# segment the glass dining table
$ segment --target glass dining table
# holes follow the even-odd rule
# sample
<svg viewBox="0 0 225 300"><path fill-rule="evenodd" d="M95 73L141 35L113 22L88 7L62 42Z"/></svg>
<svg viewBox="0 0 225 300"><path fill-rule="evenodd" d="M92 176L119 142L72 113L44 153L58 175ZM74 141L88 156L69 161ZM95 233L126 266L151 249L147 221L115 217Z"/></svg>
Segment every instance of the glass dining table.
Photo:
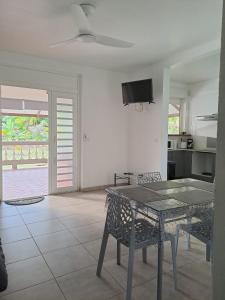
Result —
<svg viewBox="0 0 225 300"><path fill-rule="evenodd" d="M157 300L162 300L163 270L164 246L164 240L165 224L177 222L188 218L188 216L192 215L195 209L198 208L204 209L212 206L214 198L214 184L206 182L189 178L188 178L186 179L182 179L167 181L148 183L141 185L133 185L107 188L105 192L120 195L127 198L132 203L132 207L144 216L149 218L155 222L158 222L159 226L160 235L158 247L158 260L157 283Z"/></svg>

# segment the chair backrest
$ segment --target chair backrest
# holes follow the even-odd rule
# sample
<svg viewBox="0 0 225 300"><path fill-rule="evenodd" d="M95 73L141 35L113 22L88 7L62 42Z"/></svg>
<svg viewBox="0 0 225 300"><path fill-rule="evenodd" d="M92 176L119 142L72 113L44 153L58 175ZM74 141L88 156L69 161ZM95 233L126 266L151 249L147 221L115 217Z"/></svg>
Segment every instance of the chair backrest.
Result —
<svg viewBox="0 0 225 300"><path fill-rule="evenodd" d="M137 178L137 182L138 184L142 184L154 182L161 182L162 180L162 178L160 172L144 172L146 173L139 174Z"/></svg>
<svg viewBox="0 0 225 300"><path fill-rule="evenodd" d="M206 208L202 207L204 208L198 208L193 216L196 218L197 218L201 221L196 222L196 221L192 223L190 228L193 235L200 240L205 243L212 241L213 233L214 213L214 209L212 208Z"/></svg>
<svg viewBox="0 0 225 300"><path fill-rule="evenodd" d="M108 205L106 221L107 231L111 234L118 240L123 240L129 238L130 234L133 229L133 227L135 219L135 213L130 204L129 200L124 197L113 194L108 194L107 197L107 207Z"/></svg>

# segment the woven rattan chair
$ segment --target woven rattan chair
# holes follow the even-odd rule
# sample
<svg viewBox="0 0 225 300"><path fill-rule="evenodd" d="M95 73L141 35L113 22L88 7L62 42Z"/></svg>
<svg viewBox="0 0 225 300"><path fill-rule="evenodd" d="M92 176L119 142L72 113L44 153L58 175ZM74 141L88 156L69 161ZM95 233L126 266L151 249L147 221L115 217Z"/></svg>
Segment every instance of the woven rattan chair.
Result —
<svg viewBox="0 0 225 300"><path fill-rule="evenodd" d="M117 264L120 265L120 243L129 248L128 270L127 283L126 300L130 300L132 292L133 263L134 261L134 251L137 249L142 249L143 257L143 261L147 263L147 246L156 245L159 243L159 228L143 218L137 218L137 213L135 209L131 207L130 201L126 198L112 194L108 194L107 199L107 203L108 207L105 225L101 247L99 257L96 275L100 277L103 264L105 252L109 235L110 233L117 241L118 246L117 251ZM165 233L164 237L164 241L171 241L173 265L174 283L176 288L176 260L175 237L169 233Z"/></svg>
<svg viewBox="0 0 225 300"><path fill-rule="evenodd" d="M182 230L190 236L193 236L200 241L206 245L206 260L209 262L212 254L211 252L212 242L212 235L213 213L213 209L208 208L210 209L200 210L200 209L195 212L194 217L199 219L201 221L193 222L195 223L178 224L176 227L176 254L177 254L179 235L180 230Z"/></svg>
<svg viewBox="0 0 225 300"><path fill-rule="evenodd" d="M145 173L139 174L137 177L137 183L141 185L142 184L154 182L161 182L162 180L162 178L160 172L147 172Z"/></svg>

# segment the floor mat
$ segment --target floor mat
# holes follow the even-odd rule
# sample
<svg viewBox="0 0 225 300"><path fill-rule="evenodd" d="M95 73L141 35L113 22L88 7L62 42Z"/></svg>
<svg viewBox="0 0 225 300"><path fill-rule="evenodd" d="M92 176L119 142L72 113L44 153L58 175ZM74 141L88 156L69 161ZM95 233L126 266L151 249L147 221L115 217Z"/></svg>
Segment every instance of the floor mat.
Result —
<svg viewBox="0 0 225 300"><path fill-rule="evenodd" d="M28 205L37 203L44 200L45 197L43 196L40 196L36 197L31 197L18 199L12 200L8 200L4 202L9 205L14 205L18 206L23 205Z"/></svg>

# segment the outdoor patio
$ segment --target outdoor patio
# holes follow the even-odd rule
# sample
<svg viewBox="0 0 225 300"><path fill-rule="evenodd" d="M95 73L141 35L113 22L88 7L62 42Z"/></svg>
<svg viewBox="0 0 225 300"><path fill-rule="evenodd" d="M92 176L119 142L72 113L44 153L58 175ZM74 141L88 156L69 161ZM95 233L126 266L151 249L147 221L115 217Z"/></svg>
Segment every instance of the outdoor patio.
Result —
<svg viewBox="0 0 225 300"><path fill-rule="evenodd" d="M44 195L48 194L48 167L39 167L37 168L23 169L11 170L7 170L3 171L3 200L13 199L34 196Z"/></svg>

